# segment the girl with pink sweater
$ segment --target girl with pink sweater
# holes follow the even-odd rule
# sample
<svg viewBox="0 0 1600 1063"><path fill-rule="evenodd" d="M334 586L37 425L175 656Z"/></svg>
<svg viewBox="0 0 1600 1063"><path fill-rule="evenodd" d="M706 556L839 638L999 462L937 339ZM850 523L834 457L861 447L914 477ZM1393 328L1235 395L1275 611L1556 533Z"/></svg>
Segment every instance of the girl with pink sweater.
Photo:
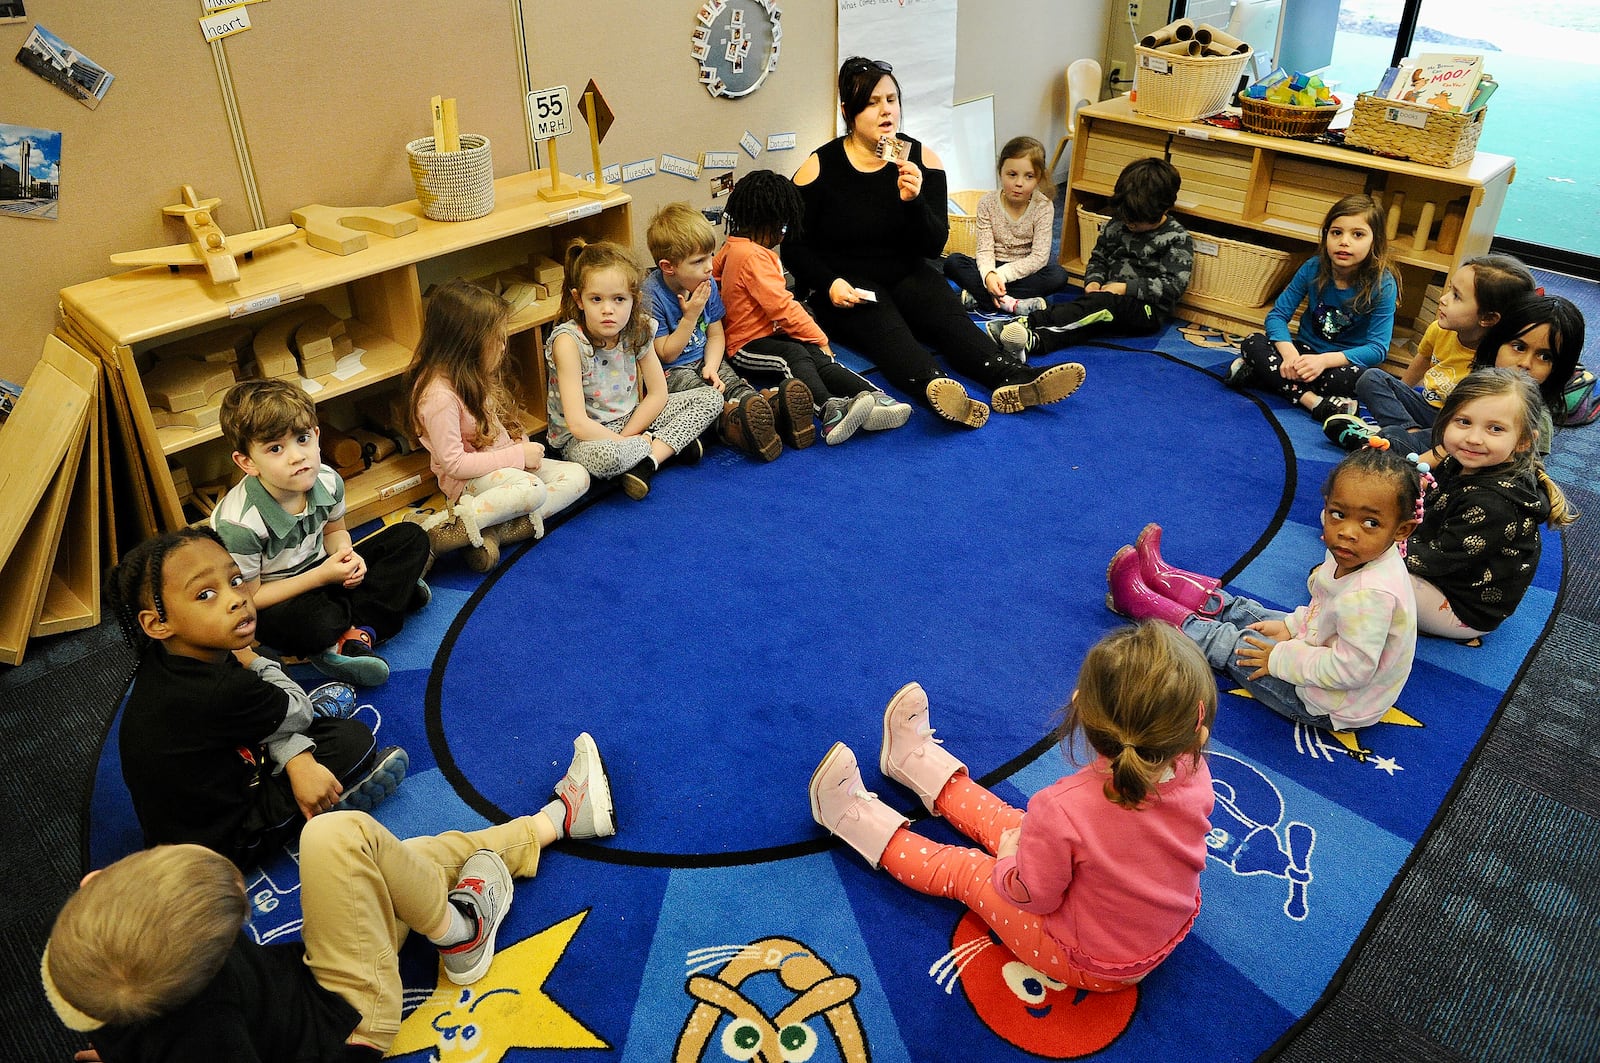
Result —
<svg viewBox="0 0 1600 1063"><path fill-rule="evenodd" d="M409 392L413 426L430 455L430 466L449 504L425 523L435 555L466 547L466 565L476 571L488 571L498 562L500 546L543 535L543 519L564 509L587 491L590 476L581 465L544 457L543 447L520 432L514 437L506 422L512 407L506 380L508 304L488 290L458 279L441 287L429 298L422 336L410 375Z"/></svg>

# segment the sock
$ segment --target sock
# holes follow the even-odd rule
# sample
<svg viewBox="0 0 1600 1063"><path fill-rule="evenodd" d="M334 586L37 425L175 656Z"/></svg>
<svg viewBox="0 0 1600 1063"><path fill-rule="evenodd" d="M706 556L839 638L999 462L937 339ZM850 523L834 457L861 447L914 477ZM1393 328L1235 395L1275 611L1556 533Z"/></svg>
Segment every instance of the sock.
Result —
<svg viewBox="0 0 1600 1063"><path fill-rule="evenodd" d="M448 904L450 915L450 925L440 938L428 938L436 946L448 948L472 940L478 933L477 919L475 913L469 912L463 905L451 900Z"/></svg>
<svg viewBox="0 0 1600 1063"><path fill-rule="evenodd" d="M566 836L565 827L566 807L560 799L554 799L540 810L554 826L557 840Z"/></svg>

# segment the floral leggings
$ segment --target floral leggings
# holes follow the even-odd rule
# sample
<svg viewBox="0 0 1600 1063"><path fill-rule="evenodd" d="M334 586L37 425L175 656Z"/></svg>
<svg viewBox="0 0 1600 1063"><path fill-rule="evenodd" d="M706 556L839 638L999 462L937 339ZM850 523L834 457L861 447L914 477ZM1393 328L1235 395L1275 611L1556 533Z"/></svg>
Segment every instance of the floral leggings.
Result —
<svg viewBox="0 0 1600 1063"><path fill-rule="evenodd" d="M1355 396L1357 381L1363 371L1362 365L1349 364L1325 370L1310 382L1286 379L1280 372L1283 360L1274 343L1261 332L1246 337L1241 343L1240 352L1253 370L1251 385L1280 395L1292 401L1297 401L1301 395L1310 392L1322 398ZM1304 353L1313 353L1305 344L1297 343L1297 347Z"/></svg>
<svg viewBox="0 0 1600 1063"><path fill-rule="evenodd" d="M937 797L935 807L950 825L984 847L980 850L933 842L903 827L895 832L881 859L881 867L904 886L923 894L958 900L984 920L1015 957L1034 969L1069 986L1097 992L1119 991L1140 980L1114 981L1075 967L1067 960L1064 949L1045 930L1042 916L1021 910L995 887L992 878L997 859L993 854L1003 831L1021 825L1025 814L1002 801L961 771L951 778Z"/></svg>

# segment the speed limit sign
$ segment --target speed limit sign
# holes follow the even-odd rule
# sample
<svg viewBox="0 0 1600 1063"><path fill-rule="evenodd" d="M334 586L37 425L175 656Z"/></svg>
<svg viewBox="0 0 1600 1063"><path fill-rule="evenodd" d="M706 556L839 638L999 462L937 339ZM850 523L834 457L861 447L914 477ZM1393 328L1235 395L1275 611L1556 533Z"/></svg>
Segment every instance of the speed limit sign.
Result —
<svg viewBox="0 0 1600 1063"><path fill-rule="evenodd" d="M530 92L527 97L527 107L533 138L537 140L546 140L572 131L572 119L567 86L562 85Z"/></svg>

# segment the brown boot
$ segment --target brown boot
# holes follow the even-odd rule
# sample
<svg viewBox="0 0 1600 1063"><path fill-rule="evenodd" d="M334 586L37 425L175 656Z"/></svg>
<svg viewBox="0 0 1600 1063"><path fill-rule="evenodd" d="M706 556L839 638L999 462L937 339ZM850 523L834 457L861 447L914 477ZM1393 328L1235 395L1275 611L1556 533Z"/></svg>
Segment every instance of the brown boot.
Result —
<svg viewBox="0 0 1600 1063"><path fill-rule="evenodd" d="M776 388L764 389L762 393L777 414L777 425L784 442L796 449L803 449L813 444L815 440L814 407L812 393L803 381L790 378Z"/></svg>
<svg viewBox="0 0 1600 1063"><path fill-rule="evenodd" d="M499 544L502 547L531 539L543 538L544 530L542 519L536 513L518 516L495 527Z"/></svg>
<svg viewBox="0 0 1600 1063"><path fill-rule="evenodd" d="M470 546L470 536L465 522L459 518L453 517L427 530L430 543L431 554L436 557Z"/></svg>
<svg viewBox="0 0 1600 1063"><path fill-rule="evenodd" d="M771 461L782 453L783 443L777 432L774 414L771 406L761 394L752 394L737 403L727 402L717 425L718 434L724 443L762 461Z"/></svg>
<svg viewBox="0 0 1600 1063"><path fill-rule="evenodd" d="M481 547L468 546L463 553L464 562L469 569L475 572L484 573L490 571L497 565L500 556L499 537L502 525L482 529L481 535L483 543Z"/></svg>

